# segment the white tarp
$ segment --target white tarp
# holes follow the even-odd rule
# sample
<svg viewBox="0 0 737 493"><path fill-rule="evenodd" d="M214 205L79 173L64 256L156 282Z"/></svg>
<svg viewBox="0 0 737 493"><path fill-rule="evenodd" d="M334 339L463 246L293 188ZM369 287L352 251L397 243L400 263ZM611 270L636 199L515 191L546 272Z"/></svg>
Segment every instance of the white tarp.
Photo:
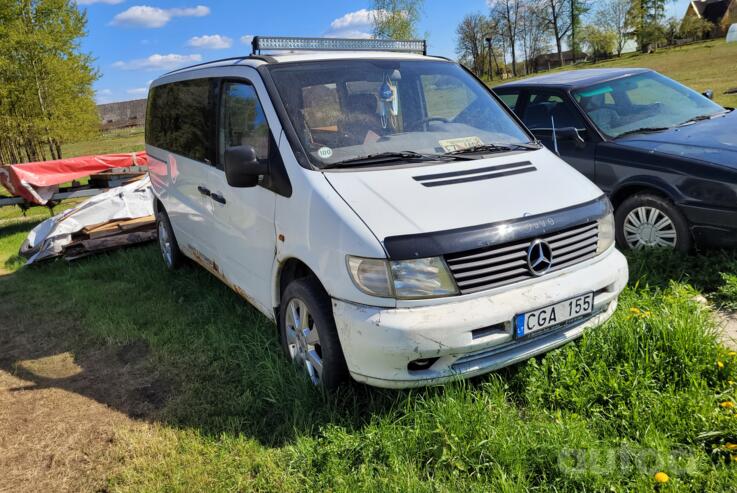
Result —
<svg viewBox="0 0 737 493"><path fill-rule="evenodd" d="M727 42L737 42L737 23L733 24L732 24L727 34L726 39Z"/></svg>
<svg viewBox="0 0 737 493"><path fill-rule="evenodd" d="M153 215L153 196L150 185L150 180L147 176L142 179L121 187L114 188L91 198L73 208L64 211L46 220L35 227L29 234L26 240L21 247L20 254L28 258L28 264L61 254L64 246L72 242L72 234L80 231L86 227L100 224L119 219L133 219Z"/></svg>

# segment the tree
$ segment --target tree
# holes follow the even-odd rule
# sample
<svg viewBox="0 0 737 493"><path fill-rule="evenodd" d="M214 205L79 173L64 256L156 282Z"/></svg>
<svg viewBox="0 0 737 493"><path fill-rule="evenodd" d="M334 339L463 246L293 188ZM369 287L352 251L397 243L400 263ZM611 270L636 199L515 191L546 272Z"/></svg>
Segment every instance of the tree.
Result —
<svg viewBox="0 0 737 493"><path fill-rule="evenodd" d="M489 25L488 19L480 13L473 13L466 15L456 29L456 52L459 56L460 60L470 67L478 76L484 76L484 67L486 63L487 49L486 37L487 37Z"/></svg>
<svg viewBox="0 0 737 493"><path fill-rule="evenodd" d="M563 47L563 41L571 29L571 22L570 9L567 9L566 6L569 0L545 0L545 7L543 11L543 18L553 35L557 50L560 65L564 66Z"/></svg>
<svg viewBox="0 0 737 493"><path fill-rule="evenodd" d="M630 6L630 0L606 0L600 4L595 12L595 24L615 34L615 53L620 57L630 36L628 25L628 17Z"/></svg>
<svg viewBox="0 0 737 493"><path fill-rule="evenodd" d="M665 13L665 6L666 0L631 0L629 15L628 20L628 25L635 34L640 50L644 52L649 51L665 40L665 28L663 25L663 20Z"/></svg>
<svg viewBox="0 0 737 493"><path fill-rule="evenodd" d="M577 30L582 26L582 18L589 10L588 0L569 0L570 24L570 28L571 34L570 39L570 43L572 54L572 59L575 64L577 58L577 44L578 40L577 35Z"/></svg>
<svg viewBox="0 0 737 493"><path fill-rule="evenodd" d="M528 74L534 71L534 62L535 58L542 54L548 47L549 32L547 23L544 21L543 8L538 0L526 0L522 3L519 28L519 37L524 54L525 60L525 71Z"/></svg>
<svg viewBox="0 0 737 493"><path fill-rule="evenodd" d="M678 34L681 39L702 39L714 29L714 24L707 19L702 18L698 18L694 16L685 16L678 27Z"/></svg>
<svg viewBox="0 0 737 493"><path fill-rule="evenodd" d="M516 50L518 39L517 39L520 17L520 13L522 0L494 0L491 5L492 17L499 19L500 25L504 31L509 48L511 52L512 66L513 75L517 77L517 61Z"/></svg>
<svg viewBox="0 0 737 493"><path fill-rule="evenodd" d="M580 33L582 42L589 48L594 61L609 58L615 48L616 42L616 34L613 32L593 24L583 26Z"/></svg>
<svg viewBox="0 0 737 493"><path fill-rule="evenodd" d="M417 30L417 25L422 15L422 9L424 0L372 0L372 13L371 18L373 26L373 33L376 38L389 39L413 39L418 37Z"/></svg>
<svg viewBox="0 0 737 493"><path fill-rule="evenodd" d="M99 124L91 86L97 75L91 65L91 57L79 51L79 39L85 35L86 18L71 0L0 0L0 134L4 135L0 143L0 162L5 163L30 161L62 157L61 144L70 140L91 135L99 128Z"/></svg>

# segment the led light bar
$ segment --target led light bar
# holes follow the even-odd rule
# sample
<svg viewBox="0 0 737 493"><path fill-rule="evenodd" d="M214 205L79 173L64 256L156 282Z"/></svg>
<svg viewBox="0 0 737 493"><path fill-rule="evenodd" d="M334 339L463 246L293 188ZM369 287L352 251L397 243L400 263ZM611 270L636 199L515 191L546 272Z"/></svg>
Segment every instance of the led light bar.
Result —
<svg viewBox="0 0 737 493"><path fill-rule="evenodd" d="M252 41L253 54L260 54L262 50L307 51L382 51L401 52L427 54L426 42L422 40L394 40L370 39L322 38L287 37L255 36Z"/></svg>

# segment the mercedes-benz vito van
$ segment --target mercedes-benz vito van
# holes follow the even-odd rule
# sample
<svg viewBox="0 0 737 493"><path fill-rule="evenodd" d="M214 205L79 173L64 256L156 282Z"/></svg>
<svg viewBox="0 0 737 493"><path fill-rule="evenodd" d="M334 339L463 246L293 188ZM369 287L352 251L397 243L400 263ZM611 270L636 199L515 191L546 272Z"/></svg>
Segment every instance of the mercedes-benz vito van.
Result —
<svg viewBox="0 0 737 493"><path fill-rule="evenodd" d="M187 257L202 265L278 324L284 351L313 383L332 388L348 377L379 387L411 387L489 372L562 345L611 317L628 276L626 260L615 248L611 203L595 185L538 143L518 119L488 88L461 66L444 58L426 56L424 42L256 37L252 56L211 62L171 72L154 81L149 92L146 135L161 250L167 267L174 269Z"/></svg>

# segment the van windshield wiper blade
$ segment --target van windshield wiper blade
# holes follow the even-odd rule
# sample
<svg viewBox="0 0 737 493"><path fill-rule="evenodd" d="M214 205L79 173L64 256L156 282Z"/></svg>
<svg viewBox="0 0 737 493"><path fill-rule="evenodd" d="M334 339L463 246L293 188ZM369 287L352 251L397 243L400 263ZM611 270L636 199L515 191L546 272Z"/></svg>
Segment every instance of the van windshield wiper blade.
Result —
<svg viewBox="0 0 737 493"><path fill-rule="evenodd" d="M400 161L446 161L457 157L441 154L427 154L414 151L390 151L352 158L324 165L322 169L336 168L347 166L356 166L377 164Z"/></svg>
<svg viewBox="0 0 737 493"><path fill-rule="evenodd" d="M444 156L455 156L465 154L483 153L504 152L515 150L539 150L541 146L533 143L527 144L483 144L445 153Z"/></svg>
<svg viewBox="0 0 737 493"><path fill-rule="evenodd" d="M671 129L673 127L643 127L631 130L630 130L620 134L615 138L618 138L629 135L641 133L654 133L663 131Z"/></svg>

